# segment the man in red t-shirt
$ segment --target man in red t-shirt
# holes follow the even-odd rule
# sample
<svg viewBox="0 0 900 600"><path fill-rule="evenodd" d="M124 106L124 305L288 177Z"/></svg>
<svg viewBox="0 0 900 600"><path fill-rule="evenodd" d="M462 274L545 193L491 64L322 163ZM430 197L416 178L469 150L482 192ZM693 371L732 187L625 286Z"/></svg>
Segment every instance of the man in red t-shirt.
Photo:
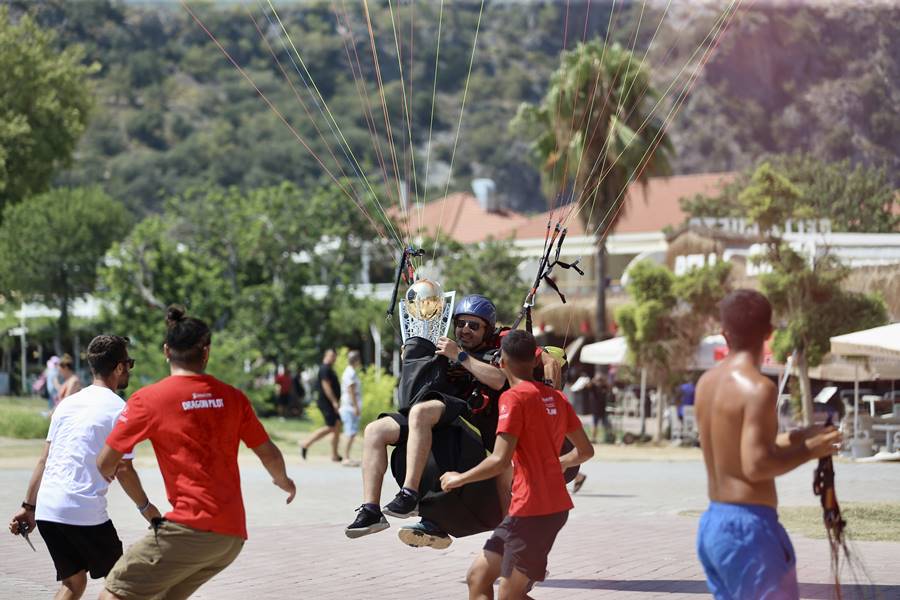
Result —
<svg viewBox="0 0 900 600"><path fill-rule="evenodd" d="M508 515L498 527L470 568L468 576L470 599L493 598L493 583L500 576L499 599L523 599L530 582L544 580L548 554L573 505L567 490L563 474L565 469L588 461L595 453L578 417L562 393L534 380L533 371L536 346L532 334L516 329L505 337L501 346L501 366L511 386L500 398L497 437L493 453L478 465L464 473L448 472L441 477L442 488L446 491L474 482L494 477L506 470L512 460L514 467L512 497ZM574 449L560 458L559 451L565 437L574 444Z"/></svg>
<svg viewBox="0 0 900 600"><path fill-rule="evenodd" d="M277 412L280 417L285 417L288 413L291 402L291 396L293 384L291 372L288 366L279 367L280 372L275 376L275 383L278 389L276 399L276 408Z"/></svg>
<svg viewBox="0 0 900 600"><path fill-rule="evenodd" d="M171 367L171 376L137 391L129 400L97 460L99 471L109 479L113 478L120 458L140 442L148 439L152 442L172 509L163 519L153 521L153 531L128 549L115 565L106 580L101 599L133 600L160 597L172 600L189 597L196 589L230 564L240 552L247 535L237 458L239 443L243 442L256 453L278 487L287 492L289 504L296 493L294 482L287 477L282 453L271 441L255 414L246 396L239 390L203 373L209 358L211 334L207 325L198 319L185 316L182 308L170 306L167 317L168 328L164 350Z"/></svg>

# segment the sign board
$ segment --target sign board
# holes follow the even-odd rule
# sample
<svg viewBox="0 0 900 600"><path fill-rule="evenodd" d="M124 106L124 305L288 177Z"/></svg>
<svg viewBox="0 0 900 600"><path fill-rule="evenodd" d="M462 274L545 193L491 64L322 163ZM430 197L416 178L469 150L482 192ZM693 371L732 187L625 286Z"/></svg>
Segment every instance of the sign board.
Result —
<svg viewBox="0 0 900 600"><path fill-rule="evenodd" d="M16 327L8 330L8 335L13 336L22 336L29 332L28 331L27 327Z"/></svg>

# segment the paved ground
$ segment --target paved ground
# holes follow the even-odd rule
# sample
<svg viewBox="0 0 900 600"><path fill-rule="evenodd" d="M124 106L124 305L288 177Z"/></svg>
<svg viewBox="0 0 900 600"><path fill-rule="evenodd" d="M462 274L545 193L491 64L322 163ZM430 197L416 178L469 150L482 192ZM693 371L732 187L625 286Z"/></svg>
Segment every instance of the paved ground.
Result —
<svg viewBox="0 0 900 600"><path fill-rule="evenodd" d="M351 520L360 495L360 470L333 465L320 457L303 464L293 455L288 466L300 489L298 499L289 507L251 456L241 459L250 538L238 561L199 591L195 598L223 600L256 598L369 599L440 599L465 597L464 572L488 534L456 540L448 550L412 549L400 544L396 537L397 521L385 532L357 540L347 540L341 529ZM621 460L629 455L617 452L613 461L602 447L597 458L586 466L587 482L575 499L576 506L551 555L549 579L532 592L535 599L576 600L594 598L650 599L694 599L708 596L693 548L697 518L678 516L679 512L705 506L705 479L699 455L678 454L682 460ZM50 597L55 587L51 562L39 535L33 539L39 552L33 554L20 539L0 534L0 575L5 583L0 597L26 600ZM847 501L900 501L900 464L836 464L839 499ZM900 599L900 543L872 542L857 544L856 551L863 559L874 587L846 589L844 597ZM794 535L803 599L832 599L827 542ZM0 472L0 508L4 518L19 504L29 473L22 461L1 461ZM144 533L141 520L117 485L110 492L111 514L127 546ZM805 467L780 481L779 491L783 505L813 505L816 501L811 492L811 467ZM138 465L152 498L164 505L161 480L151 460ZM91 582L86 598L96 598L100 582ZM385 486L385 501L396 491L391 484Z"/></svg>

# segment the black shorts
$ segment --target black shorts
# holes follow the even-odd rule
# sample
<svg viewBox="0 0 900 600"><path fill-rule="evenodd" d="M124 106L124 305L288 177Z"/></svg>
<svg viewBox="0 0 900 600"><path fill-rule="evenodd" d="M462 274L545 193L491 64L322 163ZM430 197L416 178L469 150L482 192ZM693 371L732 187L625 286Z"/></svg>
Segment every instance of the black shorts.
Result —
<svg viewBox="0 0 900 600"><path fill-rule="evenodd" d="M495 530L484 546L484 550L496 553L502 556L501 577L510 577L514 567L533 581L543 581L546 573L547 558L558 533L567 521L568 511L546 515L527 517L507 516Z"/></svg>
<svg viewBox="0 0 900 600"><path fill-rule="evenodd" d="M47 546L57 572L57 580L63 580L82 571L88 571L92 579L105 578L113 566L123 554L123 547L111 520L99 525L89 526L81 526L38 520L37 527Z"/></svg>
<svg viewBox="0 0 900 600"><path fill-rule="evenodd" d="M426 397L423 402L429 400L439 400L443 402L445 407L441 417L434 427L437 428L448 425L454 421L458 416L466 417L469 413L469 406L464 400L451 396L432 397ZM400 435L395 445L404 445L408 439L409 430L408 419L408 414L404 413L381 413L378 418L387 417L392 418L400 427Z"/></svg>
<svg viewBox="0 0 900 600"><path fill-rule="evenodd" d="M331 402L326 399L319 398L317 401L317 405L324 418L325 424L329 427L333 427L339 422L339 416Z"/></svg>

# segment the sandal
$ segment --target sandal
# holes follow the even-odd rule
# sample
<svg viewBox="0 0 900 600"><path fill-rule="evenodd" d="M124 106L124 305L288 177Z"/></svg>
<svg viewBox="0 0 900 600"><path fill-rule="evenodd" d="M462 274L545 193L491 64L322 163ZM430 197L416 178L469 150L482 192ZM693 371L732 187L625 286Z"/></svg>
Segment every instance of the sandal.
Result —
<svg viewBox="0 0 900 600"><path fill-rule="evenodd" d="M582 487L586 479L586 475L582 474L583 473L578 473L574 479L573 488L573 493L577 493Z"/></svg>

